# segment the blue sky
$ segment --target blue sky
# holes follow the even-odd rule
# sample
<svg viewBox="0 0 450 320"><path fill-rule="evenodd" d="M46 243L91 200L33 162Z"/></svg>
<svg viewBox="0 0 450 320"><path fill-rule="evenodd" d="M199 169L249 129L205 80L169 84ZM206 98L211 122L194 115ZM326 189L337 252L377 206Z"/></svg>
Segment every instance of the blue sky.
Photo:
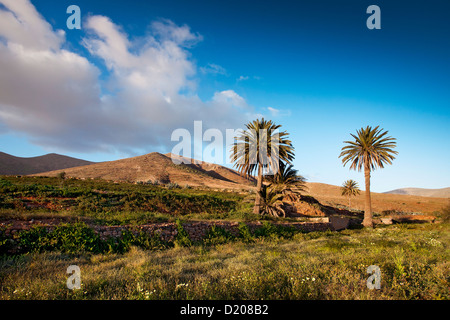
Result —
<svg viewBox="0 0 450 320"><path fill-rule="evenodd" d="M261 115L280 123L291 135L296 151L295 167L311 181L340 185L344 180L353 178L364 188L363 174L344 168L338 156L344 140L364 125L381 126L397 139L399 155L392 165L372 173L372 190L380 192L403 187L443 188L449 186L450 92L450 35L449 2L445 0L421 1L92 1L24 1L22 6L11 8L9 1L0 0L2 12L14 12L17 18L23 13L27 23L37 32L31 41L19 30L24 24L7 31L7 24L0 24L0 67L7 70L0 75L0 87L20 83L21 89L0 90L0 151L25 157L55 152L94 161L113 160L154 151L171 152L170 132L177 127L192 129L193 120L203 120L205 127L224 129L242 126L246 120ZM370 30L366 27L367 7L375 3L381 8L381 30ZM72 4L79 5L82 16L81 30L68 30L66 8ZM35 8L37 15L29 12L30 6ZM16 49L12 44L19 44L22 51ZM122 41L126 49L116 45ZM51 90L64 83L60 90ZM37 55L43 60L30 58Z"/></svg>

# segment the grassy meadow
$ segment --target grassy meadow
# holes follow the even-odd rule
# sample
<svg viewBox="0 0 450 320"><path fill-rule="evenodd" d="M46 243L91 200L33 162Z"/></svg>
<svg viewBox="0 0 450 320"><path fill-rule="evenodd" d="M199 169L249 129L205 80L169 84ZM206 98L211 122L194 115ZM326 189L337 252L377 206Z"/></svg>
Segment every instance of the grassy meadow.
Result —
<svg viewBox="0 0 450 320"><path fill-rule="evenodd" d="M116 183L97 180L84 180L35 177L3 177L0 181L0 216L3 221L49 218L64 218L65 223L49 234L35 228L14 236L24 249L14 254L6 254L1 248L9 243L0 230L0 299L152 299L156 300L189 299L432 299L449 299L450 263L450 226L448 220L433 224L397 224L366 229L349 229L338 232L334 231L304 233L292 230L272 228L267 221L283 219L251 215L252 194L207 191L188 187ZM118 243L101 242L85 222L104 225L174 221L200 219L263 220L263 228L256 233L242 228L238 237L232 237L219 228L212 230L203 241L192 243L180 233L176 241L167 244L148 237L126 237ZM81 272L81 289L69 290L66 284L68 276L66 270L69 265L79 265ZM379 266L381 273L381 289L369 290L366 284L369 275L366 269L371 265Z"/></svg>
<svg viewBox="0 0 450 320"><path fill-rule="evenodd" d="M299 233L288 239L276 236L256 238L251 241L236 241L219 244L204 244L187 247L177 246L161 250L145 250L135 247L123 254L82 254L72 255L55 252L34 253L16 256L4 256L0 261L0 299L449 299L450 259L449 243L450 229L448 223L436 224L393 225L367 230L363 229L328 232ZM68 265L78 265L81 270L81 290L69 290L66 286ZM369 290L365 284L369 276L366 272L369 265L378 265L381 271L381 289Z"/></svg>

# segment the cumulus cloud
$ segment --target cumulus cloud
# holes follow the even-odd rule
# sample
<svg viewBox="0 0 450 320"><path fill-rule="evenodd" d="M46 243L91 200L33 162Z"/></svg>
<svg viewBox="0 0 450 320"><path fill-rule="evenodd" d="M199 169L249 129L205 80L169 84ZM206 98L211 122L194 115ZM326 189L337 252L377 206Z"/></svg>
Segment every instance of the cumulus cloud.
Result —
<svg viewBox="0 0 450 320"><path fill-rule="evenodd" d="M64 31L53 29L28 0L0 0L0 33L0 127L27 134L33 143L66 151L84 152L97 151L110 152L117 151L130 154L142 154L165 146L170 149L170 133L177 128L191 128L194 120L203 120L203 128L239 128L253 113L253 108L233 90L217 91L209 101L203 101L196 93L197 81L195 77L197 69L188 50L202 39L202 35L192 32L187 25L179 26L169 20L154 21L146 38L135 41L119 26L106 16L89 16L82 28L87 32L82 42L91 55L100 59L108 69L106 85L99 81L101 70L86 57L63 48L66 41Z"/></svg>

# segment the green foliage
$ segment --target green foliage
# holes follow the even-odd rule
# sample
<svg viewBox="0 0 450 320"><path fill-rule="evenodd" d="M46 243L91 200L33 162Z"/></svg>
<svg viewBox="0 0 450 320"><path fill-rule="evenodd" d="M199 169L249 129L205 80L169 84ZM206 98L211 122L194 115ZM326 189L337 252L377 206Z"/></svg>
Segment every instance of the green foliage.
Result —
<svg viewBox="0 0 450 320"><path fill-rule="evenodd" d="M66 179L62 185L61 180L55 177L17 177L5 176L0 179L0 209L17 209L29 211L44 210L51 211L55 208L63 208L62 212L67 212L77 215L94 217L105 216L122 212L150 212L166 214L170 216L177 216L189 214L224 214L237 209L243 196L235 193L217 192L208 192L181 187L174 183L165 188L164 186L144 184L116 183L100 180L88 180Z"/></svg>
<svg viewBox="0 0 450 320"><path fill-rule="evenodd" d="M283 238L288 239L292 238L295 234L300 232L299 230L293 227L279 226L276 225L267 221L262 222L262 227L258 228L254 231L254 236L260 238L269 238L274 239Z"/></svg>
<svg viewBox="0 0 450 320"><path fill-rule="evenodd" d="M180 220L178 218L176 221L177 235L174 241L174 243L176 246L185 247L191 247L193 244L188 234L184 228Z"/></svg>
<svg viewBox="0 0 450 320"><path fill-rule="evenodd" d="M77 223L73 224L62 224L49 231L45 228L40 226L21 232L13 239L17 243L18 253L22 254L26 253L50 251L57 251L69 254L77 254L85 252L92 253L126 253L133 245L148 250L160 250L165 249L171 246L169 243L163 242L158 234L150 235L141 230L134 232L127 230L123 231L121 237L112 237L102 240L96 232L91 228L83 223ZM0 238L0 244L2 243Z"/></svg>
<svg viewBox="0 0 450 320"><path fill-rule="evenodd" d="M203 244L208 245L212 245L212 246L220 244L222 244L230 242L234 240L234 236L229 232L223 228L213 225L203 239Z"/></svg>
<svg viewBox="0 0 450 320"><path fill-rule="evenodd" d="M246 223L240 222L238 226L239 236L240 240L247 243L252 242L255 240L253 235L252 234L250 229Z"/></svg>
<svg viewBox="0 0 450 320"><path fill-rule="evenodd" d="M74 224L63 224L56 227L50 231L43 227L38 226L28 230L20 232L16 239L18 243L20 253L34 252L53 251L55 250L70 254L85 252L99 253L103 251L102 242L93 229L82 223L76 223Z"/></svg>
<svg viewBox="0 0 450 320"><path fill-rule="evenodd" d="M171 244L162 240L159 234L155 233L156 234L151 235L141 230L133 232L133 231L127 229L122 231L121 237L115 238L109 238L107 242L109 252L115 252L124 253L128 251L132 246L136 246L146 250L161 250L166 249L172 246Z"/></svg>

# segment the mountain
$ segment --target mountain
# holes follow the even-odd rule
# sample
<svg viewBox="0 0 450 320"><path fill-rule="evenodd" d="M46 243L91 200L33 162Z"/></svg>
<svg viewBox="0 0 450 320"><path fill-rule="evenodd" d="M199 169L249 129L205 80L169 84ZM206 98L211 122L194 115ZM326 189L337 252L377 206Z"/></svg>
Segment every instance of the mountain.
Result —
<svg viewBox="0 0 450 320"><path fill-rule="evenodd" d="M405 188L397 189L386 192L384 193L389 194L393 194L412 195L428 197L449 198L450 196L450 187L446 188L436 189L414 188Z"/></svg>
<svg viewBox="0 0 450 320"><path fill-rule="evenodd" d="M153 152L145 155L113 161L103 162L72 168L41 173L36 175L43 176L55 176L60 172L65 170L67 177L72 177L86 179L94 179L98 178L112 181L143 182L152 181L150 182L158 181L162 183L176 182L181 186L187 185L194 186L204 186L217 189L247 189L252 185L252 181L243 177L236 171L220 165L174 156L175 161L183 159L185 163L178 164L173 162L171 154L161 154L157 152Z"/></svg>
<svg viewBox="0 0 450 320"><path fill-rule="evenodd" d="M89 165L93 163L88 161L70 157L53 153L41 156L25 158L23 157L16 157L0 151L0 175L23 175L34 174L43 172L80 166Z"/></svg>

